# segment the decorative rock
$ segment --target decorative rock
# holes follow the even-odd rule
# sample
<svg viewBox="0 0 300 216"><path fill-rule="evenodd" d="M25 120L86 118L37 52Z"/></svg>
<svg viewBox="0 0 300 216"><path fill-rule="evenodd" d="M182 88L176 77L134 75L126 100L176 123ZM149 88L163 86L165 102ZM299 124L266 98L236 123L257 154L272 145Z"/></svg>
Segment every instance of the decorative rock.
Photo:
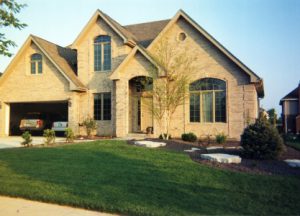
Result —
<svg viewBox="0 0 300 216"><path fill-rule="evenodd" d="M213 146L212 147L208 147L205 149L209 150L212 150L223 149L223 147Z"/></svg>
<svg viewBox="0 0 300 216"><path fill-rule="evenodd" d="M135 145L144 146L150 148L155 148L159 147L166 146L166 143L162 142L145 141L144 141L135 141L134 143Z"/></svg>
<svg viewBox="0 0 300 216"><path fill-rule="evenodd" d="M201 154L201 158L206 159L211 161L215 161L221 163L241 163L241 157L235 155L225 154L216 153L214 154Z"/></svg>
<svg viewBox="0 0 300 216"><path fill-rule="evenodd" d="M184 152L194 152L196 150L189 149L188 150L184 150Z"/></svg>
<svg viewBox="0 0 300 216"><path fill-rule="evenodd" d="M300 167L300 160L296 159L288 159L284 161L291 167Z"/></svg>

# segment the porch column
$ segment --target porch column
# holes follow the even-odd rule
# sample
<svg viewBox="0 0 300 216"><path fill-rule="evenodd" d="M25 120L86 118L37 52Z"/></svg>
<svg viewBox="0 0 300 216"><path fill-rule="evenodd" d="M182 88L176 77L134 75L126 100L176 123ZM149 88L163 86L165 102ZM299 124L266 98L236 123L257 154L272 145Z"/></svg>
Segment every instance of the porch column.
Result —
<svg viewBox="0 0 300 216"><path fill-rule="evenodd" d="M116 81L115 90L115 109L116 107L115 120L116 136L119 137L123 137L127 135L128 133L128 115L129 97L128 80L124 79L122 80L118 80Z"/></svg>

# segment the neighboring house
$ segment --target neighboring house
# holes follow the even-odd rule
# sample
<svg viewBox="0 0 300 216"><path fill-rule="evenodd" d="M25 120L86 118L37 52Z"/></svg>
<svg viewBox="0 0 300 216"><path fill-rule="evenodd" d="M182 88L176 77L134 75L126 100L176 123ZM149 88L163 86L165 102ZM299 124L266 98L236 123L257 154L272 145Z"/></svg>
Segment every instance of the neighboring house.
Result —
<svg viewBox="0 0 300 216"><path fill-rule="evenodd" d="M122 137L132 133L145 132L149 127L153 127L155 137L159 135L157 124L151 113L144 105L150 98L144 95L141 80L150 76L149 68L157 65L150 55L161 40L166 40L179 52L188 51L187 54L192 58L201 56L195 63L198 69L196 73L190 74L191 80L189 96L183 105L176 110L170 132L173 136L179 136L184 132L193 132L199 136L211 135L223 132L231 138L239 139L240 135L247 124L258 118L259 98L264 97L263 80L235 57L194 21L184 11L179 10L172 19L131 25L123 26L98 9L72 44L67 47L62 47L31 34L9 65L0 80L0 135L11 135L18 126L20 119L25 112L53 112L68 116L69 125L76 134L83 133L80 123L88 116L94 117L98 124L97 135L110 135Z"/></svg>
<svg viewBox="0 0 300 216"><path fill-rule="evenodd" d="M300 82L298 86L299 87L297 87L280 100L280 104L282 107L282 119L283 129L285 133L300 133Z"/></svg>

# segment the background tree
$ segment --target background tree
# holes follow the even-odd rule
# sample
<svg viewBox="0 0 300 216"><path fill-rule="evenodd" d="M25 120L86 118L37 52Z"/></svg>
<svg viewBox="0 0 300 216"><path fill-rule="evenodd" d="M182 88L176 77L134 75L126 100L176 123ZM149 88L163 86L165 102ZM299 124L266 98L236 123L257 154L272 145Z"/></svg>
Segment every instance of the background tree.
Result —
<svg viewBox="0 0 300 216"><path fill-rule="evenodd" d="M191 56L187 55L187 52L177 49L175 45L170 43L168 37L160 42L151 54L152 58L156 61L160 68L159 70L152 69L151 76L153 80L153 88L150 94L153 98L152 103L148 106L152 113L153 117L157 122L161 135L163 139L169 139L170 126L172 121L172 118L176 110L179 106L183 105L188 92L188 85L190 80L189 75L195 73L195 67L192 65L196 58Z"/></svg>
<svg viewBox="0 0 300 216"><path fill-rule="evenodd" d="M270 108L267 112L269 116L269 121L274 127L276 125L277 119L277 114L275 109L273 107L271 110Z"/></svg>
<svg viewBox="0 0 300 216"><path fill-rule="evenodd" d="M21 23L19 19L15 17L17 13L18 14L22 8L26 6L25 4L20 4L18 3L14 0L0 0L0 51L0 55L8 56L9 57L13 55L10 51L9 53L9 47L15 47L16 43L13 41L9 39L8 40L3 32L2 34L4 26L5 27L11 27L16 28L20 30L27 26L25 23Z"/></svg>

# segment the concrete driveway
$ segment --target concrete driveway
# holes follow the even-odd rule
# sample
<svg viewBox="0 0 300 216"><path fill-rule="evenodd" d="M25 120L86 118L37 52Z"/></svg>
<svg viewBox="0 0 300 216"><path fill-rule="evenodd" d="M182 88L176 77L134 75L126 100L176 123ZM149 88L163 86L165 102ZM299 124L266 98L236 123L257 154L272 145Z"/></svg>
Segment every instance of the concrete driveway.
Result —
<svg viewBox="0 0 300 216"><path fill-rule="evenodd" d="M0 149L9 148L24 147L21 144L21 143L23 140L21 136L11 136L9 137L0 137ZM34 145L43 144L45 138L43 137L32 137L33 141L32 144ZM57 137L55 141L58 142L64 142L65 140L65 138L61 137Z"/></svg>

